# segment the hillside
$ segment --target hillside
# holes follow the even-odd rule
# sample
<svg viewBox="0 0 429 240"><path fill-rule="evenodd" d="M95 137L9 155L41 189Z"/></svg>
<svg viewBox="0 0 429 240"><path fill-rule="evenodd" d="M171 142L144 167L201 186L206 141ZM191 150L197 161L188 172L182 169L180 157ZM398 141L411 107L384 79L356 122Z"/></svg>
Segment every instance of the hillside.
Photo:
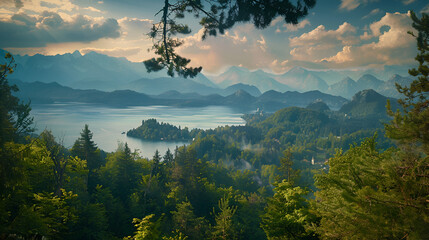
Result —
<svg viewBox="0 0 429 240"><path fill-rule="evenodd" d="M332 109L339 109L347 100L341 97L334 96L316 91L312 91L303 93L295 92L288 92L282 93L274 91L269 91L257 97L253 96L244 90L240 89L232 94L225 96L216 93L207 95L200 94L195 92L191 93L181 93L178 91L168 91L155 95L151 95L129 90L118 90L110 92L106 92L97 90L81 90L63 86L57 83L48 83L36 82L28 83L17 80L12 81L21 89L15 94L25 101L30 100L34 103L75 102L96 103L115 106L136 106L159 105L171 106L194 107L199 107L213 105L228 106L238 108L247 111L254 110L259 108L269 112L273 112L283 108L292 106L305 107L309 104L317 100L323 101Z"/></svg>
<svg viewBox="0 0 429 240"><path fill-rule="evenodd" d="M350 102L343 105L339 111L355 118L379 118L383 119L388 118L386 110L386 105L389 98L385 97L373 90L364 90L355 94ZM391 105L393 110L398 109L398 105L396 99L390 99Z"/></svg>

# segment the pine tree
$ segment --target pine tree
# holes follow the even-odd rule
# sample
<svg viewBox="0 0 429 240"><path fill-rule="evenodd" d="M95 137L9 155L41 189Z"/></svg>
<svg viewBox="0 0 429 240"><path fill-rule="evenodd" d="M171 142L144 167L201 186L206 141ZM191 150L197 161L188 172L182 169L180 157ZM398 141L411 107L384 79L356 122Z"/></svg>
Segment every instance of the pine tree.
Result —
<svg viewBox="0 0 429 240"><path fill-rule="evenodd" d="M169 148L168 148L164 156L163 157L163 162L168 166L169 166L173 163L174 159L174 157Z"/></svg>
<svg viewBox="0 0 429 240"><path fill-rule="evenodd" d="M176 205L176 211L171 212L174 225L177 231L178 231L191 239L203 239L204 234L204 230L205 220L203 217L199 217L195 216L193 207L189 201L185 201Z"/></svg>
<svg viewBox="0 0 429 240"><path fill-rule="evenodd" d="M174 51L184 43L174 36L178 34L188 34L192 32L187 24L176 23L178 19L183 19L187 13L192 14L196 17L201 19L200 24L204 28L203 41L208 35L215 36L219 33L224 34L226 30L232 28L237 22L251 22L258 28L264 28L268 26L275 17L279 16L283 17L286 23L290 23L297 24L299 19L305 17L308 13L308 9L314 7L316 0L309 0L299 1L295 4L288 0L271 0L267 1L251 0L217 0L204 2L200 0L164 0L164 6L158 13L162 13L161 20L153 25L151 31L148 35L153 39L154 43L152 48L159 57L148 60L144 62L148 72L159 71L166 68L168 75L174 76L175 72L180 76L187 77L194 77L203 69L200 67L188 67L190 60L180 56Z"/></svg>
<svg viewBox="0 0 429 240"><path fill-rule="evenodd" d="M268 239L318 239L317 235L312 231L308 229L310 225L316 221L316 217L310 213L308 201L305 198L308 192L300 187L296 187L284 179L282 182L278 183L275 189L275 193L273 197L268 199L268 204L265 210L265 214L262 217L262 221L261 226L264 230Z"/></svg>
<svg viewBox="0 0 429 240"><path fill-rule="evenodd" d="M276 181L281 183L284 179L285 180L292 183L293 184L297 179L299 175L299 171L292 168L293 164L293 161L292 154L289 148L283 152L283 157L280 158L280 165L277 169L278 174L276 177Z"/></svg>
<svg viewBox="0 0 429 240"><path fill-rule="evenodd" d="M160 239L160 223L161 218L155 221L151 220L156 215L152 214L147 216L142 219L135 218L134 217L133 222L136 228L136 232L135 232L134 236L130 236L126 238L123 239L126 240L149 240Z"/></svg>
<svg viewBox="0 0 429 240"><path fill-rule="evenodd" d="M9 85L8 76L13 73L16 66L14 58L10 53L6 53L4 63L0 65L0 146L3 146L4 142L15 140L21 135L30 133L35 130L31 127L33 119L30 115L31 108L30 107L30 103L24 104L15 96L13 96L13 92L16 92L20 89L15 85Z"/></svg>
<svg viewBox="0 0 429 240"><path fill-rule="evenodd" d="M417 36L412 32L408 32L417 39L417 47L419 52L415 59L419 62L418 68L410 69L409 74L418 78L408 86L402 86L396 84L397 90L405 96L398 101L402 107L403 114L399 111L394 113L389 109L389 113L395 118L392 122L386 126L386 131L389 137L398 141L404 145L413 145L413 147L421 148L426 155L429 155L429 77L428 79L429 71L429 15L422 12L422 17L419 19L414 12L410 12L413 22L413 26L418 32Z"/></svg>
<svg viewBox="0 0 429 240"><path fill-rule="evenodd" d="M237 207L233 207L229 206L229 198L225 197L224 197L219 200L219 204L218 204L220 212L217 215L213 209L213 213L215 216L215 220L216 224L213 228L212 235L213 235L213 239L224 239L222 240L236 239L236 231L234 227L233 217L237 209Z"/></svg>
<svg viewBox="0 0 429 240"><path fill-rule="evenodd" d="M81 137L76 140L71 150L71 153L76 156L77 156L82 159L87 161L87 165L89 170L92 171L99 168L102 164L101 160L100 153L96 145L92 139L93 138L93 134L89 129L88 125L86 123L81 133Z"/></svg>
<svg viewBox="0 0 429 240"><path fill-rule="evenodd" d="M88 191L92 193L95 189L97 180L98 179L97 174L97 170L103 165L101 160L100 151L97 147L93 140L92 141L93 133L89 129L88 125L86 123L85 126L81 133L81 137L76 140L71 150L72 155L79 157L79 158L87 161L87 166L89 171L88 174Z"/></svg>
<svg viewBox="0 0 429 240"><path fill-rule="evenodd" d="M21 136L31 133L34 129L31 127L33 119L30 115L30 111L31 109L29 103L25 104L19 101L19 99L13 95L13 92L19 91L17 85L9 85L8 76L13 73L16 66L13 56L9 53L6 53L4 61L1 61L0 68L0 183L0 196L6 193L6 188L12 191L13 186L19 182L22 174L19 170L20 160L9 143L20 140Z"/></svg>

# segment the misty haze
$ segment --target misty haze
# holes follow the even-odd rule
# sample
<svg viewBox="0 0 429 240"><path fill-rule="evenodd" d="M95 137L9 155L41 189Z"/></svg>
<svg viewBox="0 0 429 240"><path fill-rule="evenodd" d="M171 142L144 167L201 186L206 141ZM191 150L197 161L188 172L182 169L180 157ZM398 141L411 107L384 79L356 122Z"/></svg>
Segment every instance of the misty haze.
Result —
<svg viewBox="0 0 429 240"><path fill-rule="evenodd" d="M130 0L124 1L44 0L0 0L0 239L200 240L361 239L429 239L429 4L422 0L342 0L332 1L310 0Z"/></svg>

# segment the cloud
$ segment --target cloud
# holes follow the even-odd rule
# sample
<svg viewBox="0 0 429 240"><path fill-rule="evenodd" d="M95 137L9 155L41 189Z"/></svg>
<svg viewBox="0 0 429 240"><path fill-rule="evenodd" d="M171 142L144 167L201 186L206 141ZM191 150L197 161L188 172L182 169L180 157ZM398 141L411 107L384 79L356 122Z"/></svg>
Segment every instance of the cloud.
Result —
<svg viewBox="0 0 429 240"><path fill-rule="evenodd" d="M416 53L415 46L415 39L406 32L411 29L411 20L408 14L392 13L386 13L386 15L376 22L370 25L371 35L366 34L366 38L371 37L377 39L370 43L359 45L345 45L342 50L332 56L320 60L330 63L339 64L343 66L371 66L396 65L412 63ZM386 26L390 27L386 32L381 30Z"/></svg>
<svg viewBox="0 0 429 240"><path fill-rule="evenodd" d="M184 44L176 51L184 57L191 59L191 64L194 66L202 66L205 71L210 72L218 72L225 66L236 66L241 65L250 69L267 68L267 64L271 63L274 58L269 52L270 43L266 37L262 34L260 30L256 30L251 24L244 24L239 26L238 26L222 35L218 35L217 37L208 37L204 42L201 38L203 33L202 29L193 35L184 38Z"/></svg>
<svg viewBox="0 0 429 240"><path fill-rule="evenodd" d="M291 32L296 31L303 28L308 25L310 25L310 24L309 20L305 19L303 20L297 24L284 24L284 27L286 27L286 32Z"/></svg>
<svg viewBox="0 0 429 240"><path fill-rule="evenodd" d="M72 2L72 0L45 0L47 1L39 0L0 0L0 7L13 11L16 13L19 9L18 13L29 13L34 14L34 13L38 14L47 11L55 12L60 13L58 12L68 13L75 12L81 8Z"/></svg>
<svg viewBox="0 0 429 240"><path fill-rule="evenodd" d="M6 20L0 21L0 28L3 36L8 36L0 38L0 48L13 47L40 47L50 43L75 42L89 42L104 38L118 38L120 35L120 28L116 19L107 19L103 21L97 20L87 16L81 15L75 15L69 20L63 19L58 13L45 11L40 16L30 16L23 13L13 15L10 19Z"/></svg>
<svg viewBox="0 0 429 240"><path fill-rule="evenodd" d="M362 19L365 19L375 15L379 13L380 13L380 9L376 8L377 9L373 9L369 14L362 17Z"/></svg>
<svg viewBox="0 0 429 240"><path fill-rule="evenodd" d="M285 32L293 32L303 28L308 25L310 25L310 21L308 19L304 19L297 24L293 24L285 23L284 22L283 27L287 29L285 30L284 31ZM284 21L284 18L280 17L277 17L271 22L270 27L274 27L279 23ZM277 26L276 31L276 33L280 33L281 31L279 26Z"/></svg>
<svg viewBox="0 0 429 240"><path fill-rule="evenodd" d="M353 10L360 6L361 5L365 5L369 3L370 2L374 2L378 0L341 0L341 3L339 8L342 9L349 10L347 11Z"/></svg>
<svg viewBox="0 0 429 240"><path fill-rule="evenodd" d="M300 36L289 39L292 48L290 52L293 61L303 61L307 62L320 63L329 68L368 67L380 67L385 65L408 64L413 62L413 59L416 54L415 40L406 32L412 29L409 14L393 13L386 13L379 21L373 22L365 32L359 35L359 33L355 27L346 22L341 25L335 30L328 30L322 25L321 25L309 32L305 33Z"/></svg>
<svg viewBox="0 0 429 240"><path fill-rule="evenodd" d="M261 34L260 36L260 40L256 40L256 41L259 45L259 48L263 51L265 52L267 49L267 44L265 39Z"/></svg>
<svg viewBox="0 0 429 240"><path fill-rule="evenodd" d="M307 61L314 61L314 59L319 59L336 53L340 50L343 45L357 44L360 40L356 36L356 28L350 24L346 22L345 22L335 30L326 30L325 25L320 25L312 31L303 34L297 37L289 38L289 43L292 48L290 54L294 60Z"/></svg>
<svg viewBox="0 0 429 240"><path fill-rule="evenodd" d="M23 0L14 0L15 6L18 10L19 9L23 7L24 5L22 1Z"/></svg>
<svg viewBox="0 0 429 240"><path fill-rule="evenodd" d="M277 17L271 21L270 26L271 27L275 26L276 25L280 22L281 22L285 19L284 18L280 16L278 17Z"/></svg>
<svg viewBox="0 0 429 240"><path fill-rule="evenodd" d="M124 34L128 39L132 39L136 40L139 39L143 40L143 39L147 40L148 39L147 35L150 31L151 28L153 24L153 20L146 19L132 18L125 17L117 20Z"/></svg>
<svg viewBox="0 0 429 240"><path fill-rule="evenodd" d="M102 13L102 11L98 9L91 6L90 6L83 9L91 11L93 12Z"/></svg>
<svg viewBox="0 0 429 240"><path fill-rule="evenodd" d="M326 30L324 25L320 25L312 31L305 33L298 37L290 38L290 46L301 46L316 45L321 43L329 43L333 45L340 44L346 44L351 43L356 41L355 36L356 28L350 24L346 22L339 26L337 30Z"/></svg>

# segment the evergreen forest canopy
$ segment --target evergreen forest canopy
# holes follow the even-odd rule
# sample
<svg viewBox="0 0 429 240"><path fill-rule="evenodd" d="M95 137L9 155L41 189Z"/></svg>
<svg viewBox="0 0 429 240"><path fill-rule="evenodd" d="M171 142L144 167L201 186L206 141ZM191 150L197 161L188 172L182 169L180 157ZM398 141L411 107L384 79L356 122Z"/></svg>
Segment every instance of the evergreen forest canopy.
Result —
<svg viewBox="0 0 429 240"><path fill-rule="evenodd" d="M32 127L29 104L20 102L12 93L18 89L7 82L14 69L13 58L9 53L0 68L0 119L0 239L316 239L426 239L429 235L429 209L428 204L429 180L429 78L429 16L423 13L421 19L411 12L419 54L416 58L420 65L409 72L417 79L409 86L398 86L398 90L405 96L399 102L402 111L393 111L388 101L388 110L391 120L382 131L374 135L376 129L368 127L355 130L345 127L349 132L335 130L340 124L321 110L286 108L270 116L246 115L247 126L220 127L212 130L189 132L195 139L191 144L167 152L162 156L157 150L151 159L142 158L126 144L120 144L115 152L107 153L98 148L87 124L71 149L65 148L48 130L35 137L31 137ZM184 131L168 124L160 124L153 120L143 121L151 131L160 130L166 136ZM365 136L372 136L359 143ZM308 160L315 157L315 164ZM327 165L321 165L327 159Z"/></svg>

